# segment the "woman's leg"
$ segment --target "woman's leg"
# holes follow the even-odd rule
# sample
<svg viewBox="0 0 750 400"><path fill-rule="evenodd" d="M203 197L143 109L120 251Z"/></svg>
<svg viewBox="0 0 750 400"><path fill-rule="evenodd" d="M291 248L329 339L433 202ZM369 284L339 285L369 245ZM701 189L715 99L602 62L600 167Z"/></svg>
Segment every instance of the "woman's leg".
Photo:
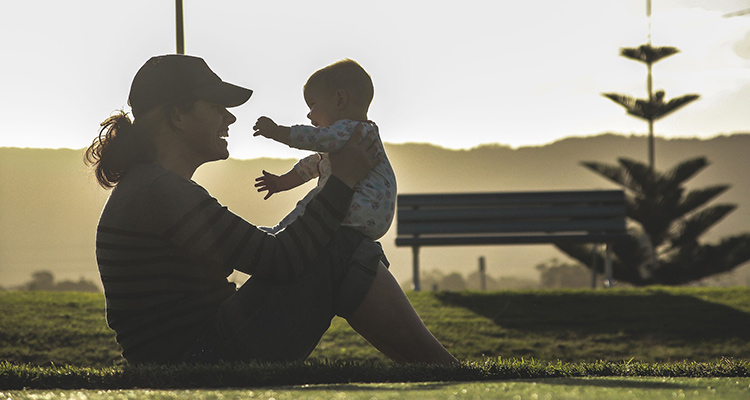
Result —
<svg viewBox="0 0 750 400"><path fill-rule="evenodd" d="M313 350L324 333L329 327L334 314L332 307L330 281L327 277L307 273L306 279L288 283L275 283L251 277L235 295L224 303L219 311L213 334L216 343L217 359L229 361L248 361L252 360L275 361L304 360Z"/></svg>
<svg viewBox="0 0 750 400"><path fill-rule="evenodd" d="M347 319L352 328L361 335L380 351L393 360L402 363L422 363L445 364L457 362L456 358L447 351L425 326L392 274L380 263L373 283L362 302Z"/></svg>
<svg viewBox="0 0 750 400"><path fill-rule="evenodd" d="M236 294L221 306L216 320L205 337L186 355L186 359L201 362L224 360L255 360L278 361L306 359L329 326L334 315L345 316L352 327L379 350L397 362L449 363L456 361L426 328L394 278L381 262L382 249L371 240L362 240L360 235L342 228L336 238L309 268L305 276L291 283L273 283L251 277Z"/></svg>
<svg viewBox="0 0 750 400"><path fill-rule="evenodd" d="M374 278L374 273L379 255L375 250L379 250L372 241L363 244L362 237L342 229L325 249L308 267L304 274L294 281L278 283L252 277L230 298L223 303L218 311L215 322L204 339L197 347L198 354L190 354L198 361L211 361L212 357L217 360L242 361L254 360L275 361L303 360L312 352L336 313L349 314L360 302ZM338 296L344 279L347 283L347 296ZM369 270L359 265L371 265ZM214 350L213 354L202 349Z"/></svg>

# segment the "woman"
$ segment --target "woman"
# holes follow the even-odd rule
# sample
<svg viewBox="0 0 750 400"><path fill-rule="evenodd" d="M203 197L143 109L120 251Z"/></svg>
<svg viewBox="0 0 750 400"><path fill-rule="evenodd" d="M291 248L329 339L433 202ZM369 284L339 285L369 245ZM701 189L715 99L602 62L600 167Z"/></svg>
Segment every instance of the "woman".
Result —
<svg viewBox="0 0 750 400"><path fill-rule="evenodd" d="M151 58L136 74L128 97L134 120L121 111L104 121L100 133L85 154L103 188L114 188L101 215L97 231L97 260L107 303L107 319L128 362L199 362L264 360L268 361L303 360L310 354L336 314L346 318L352 327L383 353L397 362L449 363L456 361L426 328L385 266L379 245L355 231L339 227L352 199L352 188L380 159L372 135L350 142L339 152L331 155L332 178L308 206L303 216L276 235L267 234L224 208L190 177L205 162L226 159L228 128L236 119L226 108L242 105L253 91L221 81L200 58L181 55L165 55ZM236 269L252 276L239 290L226 279Z"/></svg>

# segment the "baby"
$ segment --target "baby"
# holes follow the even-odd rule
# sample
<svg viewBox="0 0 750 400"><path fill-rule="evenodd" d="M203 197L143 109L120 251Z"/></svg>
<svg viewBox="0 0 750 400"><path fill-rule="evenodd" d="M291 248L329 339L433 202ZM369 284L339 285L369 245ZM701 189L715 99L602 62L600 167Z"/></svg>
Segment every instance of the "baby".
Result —
<svg viewBox="0 0 750 400"><path fill-rule="evenodd" d="M394 216L396 196L396 181L394 172L386 155L375 123L368 120L367 114L374 92L370 76L356 61L345 59L317 71L308 79L303 91L305 100L310 110L307 116L314 126L296 125L288 127L278 125L268 117L260 117L254 126L255 136L260 135L299 149L309 150L317 152L298 161L291 170L279 176L263 171L263 176L256 178L258 192L268 191L265 200L275 193L295 188L314 178L318 178L317 186L300 201L292 212L283 219L277 226L263 229L273 233L278 232L303 213L308 202L325 183L331 171L327 153L339 150L348 141L358 124L363 124L365 133L375 131L378 146L383 153L383 160L354 188L355 193L347 215L342 224L357 230L374 239L378 239L386 233L390 226Z"/></svg>

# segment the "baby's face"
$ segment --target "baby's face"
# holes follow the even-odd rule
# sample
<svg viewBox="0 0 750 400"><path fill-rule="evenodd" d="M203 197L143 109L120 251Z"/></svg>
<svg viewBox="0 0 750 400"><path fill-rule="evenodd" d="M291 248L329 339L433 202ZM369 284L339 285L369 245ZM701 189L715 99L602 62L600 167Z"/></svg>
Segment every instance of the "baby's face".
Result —
<svg viewBox="0 0 750 400"><path fill-rule="evenodd" d="M307 118L311 120L312 125L319 127L327 127L334 123L337 119L335 116L337 113L337 106L335 93L328 93L328 91L311 88L305 90L304 97L310 111L307 115Z"/></svg>

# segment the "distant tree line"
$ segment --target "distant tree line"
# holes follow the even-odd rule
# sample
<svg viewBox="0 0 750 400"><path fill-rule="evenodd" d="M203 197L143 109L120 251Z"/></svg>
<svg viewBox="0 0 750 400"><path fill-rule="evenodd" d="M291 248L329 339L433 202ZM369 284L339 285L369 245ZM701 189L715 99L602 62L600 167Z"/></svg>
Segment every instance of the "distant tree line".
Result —
<svg viewBox="0 0 750 400"><path fill-rule="evenodd" d="M481 271L472 272L465 277L460 272L451 272L447 273L437 270L430 270L422 272L421 280L422 286L426 291L450 291L473 290L484 290L488 291L507 290L549 289L560 288L586 288L591 287L591 272L582 265L561 263L556 258L535 266L540 275L539 280L509 276L495 277L485 273L483 277Z"/></svg>
<svg viewBox="0 0 750 400"><path fill-rule="evenodd" d="M100 288L92 281L81 278L77 281L65 280L56 283L53 273L46 271L37 271L32 274L31 280L21 285L9 288L11 290L34 291L57 291L80 292L101 292Z"/></svg>
<svg viewBox="0 0 750 400"><path fill-rule="evenodd" d="M480 271L474 272L465 277L460 272L452 272L446 273L435 269L427 271L423 271L420 278L423 290L428 291L450 291L473 290L481 290L482 288ZM534 280L514 277L494 277L489 275L485 275L485 290L489 291L521 289L534 289L538 288L538 282Z"/></svg>
<svg viewBox="0 0 750 400"><path fill-rule="evenodd" d="M486 273L483 279L480 272L476 271L465 276L458 272L452 272L446 273L435 269L422 272L421 279L423 290L428 291L441 291L484 290L489 291L508 290L553 289L586 289L592 287L592 274L590 269L583 265L574 261L563 261L553 258L535 266L540 275L538 280L508 276L494 277ZM741 286L750 286L750 271L741 273L717 275L698 281L692 282L689 286L713 286L718 287ZM597 287L603 287L603 274L597 274ZM615 286L630 287L635 286L626 282L618 281ZM482 278L485 283L482 289Z"/></svg>

